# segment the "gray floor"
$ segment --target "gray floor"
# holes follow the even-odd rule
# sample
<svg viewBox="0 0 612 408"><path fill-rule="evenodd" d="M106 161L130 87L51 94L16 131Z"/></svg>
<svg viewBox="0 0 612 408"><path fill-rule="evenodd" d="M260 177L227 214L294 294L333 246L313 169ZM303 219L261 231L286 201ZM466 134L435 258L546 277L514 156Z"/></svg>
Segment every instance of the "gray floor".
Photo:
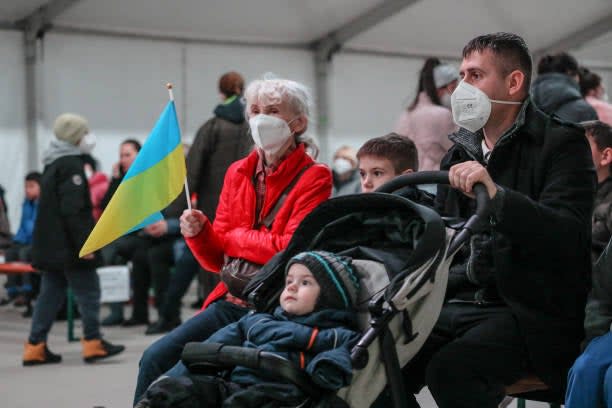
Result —
<svg viewBox="0 0 612 408"><path fill-rule="evenodd" d="M53 328L48 343L53 352L62 354L63 360L62 364L22 368L21 359L23 344L28 334L30 319L21 318L21 309L10 306L0 307L0 405L4 408L27 408L50 407L75 408L130 408L137 370L138 361L143 350L159 336L144 336L144 327L128 328L108 328L104 330L105 338L110 341L126 345L126 351L122 354L106 361L90 365L82 363L79 343L68 343L66 337L67 327L65 322L56 322ZM432 408L437 407L428 392L424 391L418 397L422 408ZM182 312L184 320L192 315L195 311L184 307ZM528 408L547 407L547 404L528 402ZM194 300L193 290L185 299L186 304ZM81 335L79 321L77 321L76 334ZM509 407L516 407L515 401ZM4 295L0 288L0 296Z"/></svg>

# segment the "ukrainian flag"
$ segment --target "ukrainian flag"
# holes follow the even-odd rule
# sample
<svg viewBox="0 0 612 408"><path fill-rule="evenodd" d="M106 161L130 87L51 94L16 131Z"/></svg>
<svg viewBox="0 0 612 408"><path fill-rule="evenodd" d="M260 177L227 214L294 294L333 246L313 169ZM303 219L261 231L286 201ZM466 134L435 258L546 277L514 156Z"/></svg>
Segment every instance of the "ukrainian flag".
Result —
<svg viewBox="0 0 612 408"><path fill-rule="evenodd" d="M170 101L166 107L146 141L90 235L81 249L79 256L84 256L97 250L126 234L163 219L160 211L167 207L182 191L186 175L186 168L180 132L174 102Z"/></svg>

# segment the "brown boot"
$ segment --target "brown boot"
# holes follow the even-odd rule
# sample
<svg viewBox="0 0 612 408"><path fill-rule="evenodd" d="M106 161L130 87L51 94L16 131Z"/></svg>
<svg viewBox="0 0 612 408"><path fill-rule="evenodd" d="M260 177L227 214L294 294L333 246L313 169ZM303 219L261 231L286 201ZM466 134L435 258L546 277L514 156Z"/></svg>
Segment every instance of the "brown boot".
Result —
<svg viewBox="0 0 612 408"><path fill-rule="evenodd" d="M82 349L82 353L84 361L90 363L95 361L101 359L107 358L120 353L126 348L122 345L114 345L102 339L95 339L89 340L81 339Z"/></svg>
<svg viewBox="0 0 612 408"><path fill-rule="evenodd" d="M25 343L24 348L23 358L22 360L23 366L28 366L44 364L57 363L61 362L62 358L61 355L55 354L50 351L47 347L45 342L41 342L37 344L31 344L29 341Z"/></svg>

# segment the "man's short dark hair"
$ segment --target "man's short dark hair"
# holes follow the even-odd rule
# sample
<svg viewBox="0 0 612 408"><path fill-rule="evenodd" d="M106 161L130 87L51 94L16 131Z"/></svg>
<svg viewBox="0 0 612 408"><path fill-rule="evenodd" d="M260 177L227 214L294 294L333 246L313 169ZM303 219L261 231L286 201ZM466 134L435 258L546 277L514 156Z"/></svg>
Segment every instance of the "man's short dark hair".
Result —
<svg viewBox="0 0 612 408"><path fill-rule="evenodd" d="M537 72L538 74L553 73L560 73L572 76L577 75L579 71L579 66L577 60L571 55L565 52L560 52L553 54L545 55L538 61Z"/></svg>
<svg viewBox="0 0 612 408"><path fill-rule="evenodd" d="M40 184L40 182L42 175L40 172L36 171L32 171L32 172L27 173L25 177L25 181L33 181L39 184Z"/></svg>
<svg viewBox="0 0 612 408"><path fill-rule="evenodd" d="M362 145L357 154L358 159L364 156L375 156L381 158L388 159L393 165L396 174L400 174L409 169L416 171L418 170L418 156L416 147L413 141L407 137L401 136L395 133L390 133L384 136L374 138L369 140Z"/></svg>
<svg viewBox="0 0 612 408"><path fill-rule="evenodd" d="M532 63L531 55L527 45L523 38L513 33L499 32L478 36L471 40L463 49L462 55L464 59L469 56L474 52L483 52L487 50L491 51L498 59L498 65L501 69L501 73L505 76L516 70L520 71L524 74L525 80L522 89L529 90L531 81Z"/></svg>

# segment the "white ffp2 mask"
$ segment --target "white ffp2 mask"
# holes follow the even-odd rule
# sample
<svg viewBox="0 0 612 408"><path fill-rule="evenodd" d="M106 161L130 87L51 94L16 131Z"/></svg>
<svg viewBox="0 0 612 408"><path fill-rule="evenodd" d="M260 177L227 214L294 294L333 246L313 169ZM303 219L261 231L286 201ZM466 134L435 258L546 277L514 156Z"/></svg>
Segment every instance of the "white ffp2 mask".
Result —
<svg viewBox="0 0 612 408"><path fill-rule="evenodd" d="M494 100L489 98L483 91L464 81L461 81L451 96L451 106L454 122L460 127L462 127L473 133L484 127L488 120L491 112L491 103L495 103L517 105L521 105L521 102Z"/></svg>
<svg viewBox="0 0 612 408"><path fill-rule="evenodd" d="M347 159L341 157L336 159L335 159L332 165L332 169L334 170L336 174L341 175L345 174L353 169L353 166L351 162Z"/></svg>
<svg viewBox="0 0 612 408"><path fill-rule="evenodd" d="M92 133L87 133L86 135L82 137L78 145L79 150L84 154L88 154L92 152L96 145L96 138L94 134Z"/></svg>
<svg viewBox="0 0 612 408"><path fill-rule="evenodd" d="M292 135L292 133L287 122L280 118L274 116L262 114L258 114L250 119L249 123L254 143L266 153L273 154L277 153L284 144Z"/></svg>

